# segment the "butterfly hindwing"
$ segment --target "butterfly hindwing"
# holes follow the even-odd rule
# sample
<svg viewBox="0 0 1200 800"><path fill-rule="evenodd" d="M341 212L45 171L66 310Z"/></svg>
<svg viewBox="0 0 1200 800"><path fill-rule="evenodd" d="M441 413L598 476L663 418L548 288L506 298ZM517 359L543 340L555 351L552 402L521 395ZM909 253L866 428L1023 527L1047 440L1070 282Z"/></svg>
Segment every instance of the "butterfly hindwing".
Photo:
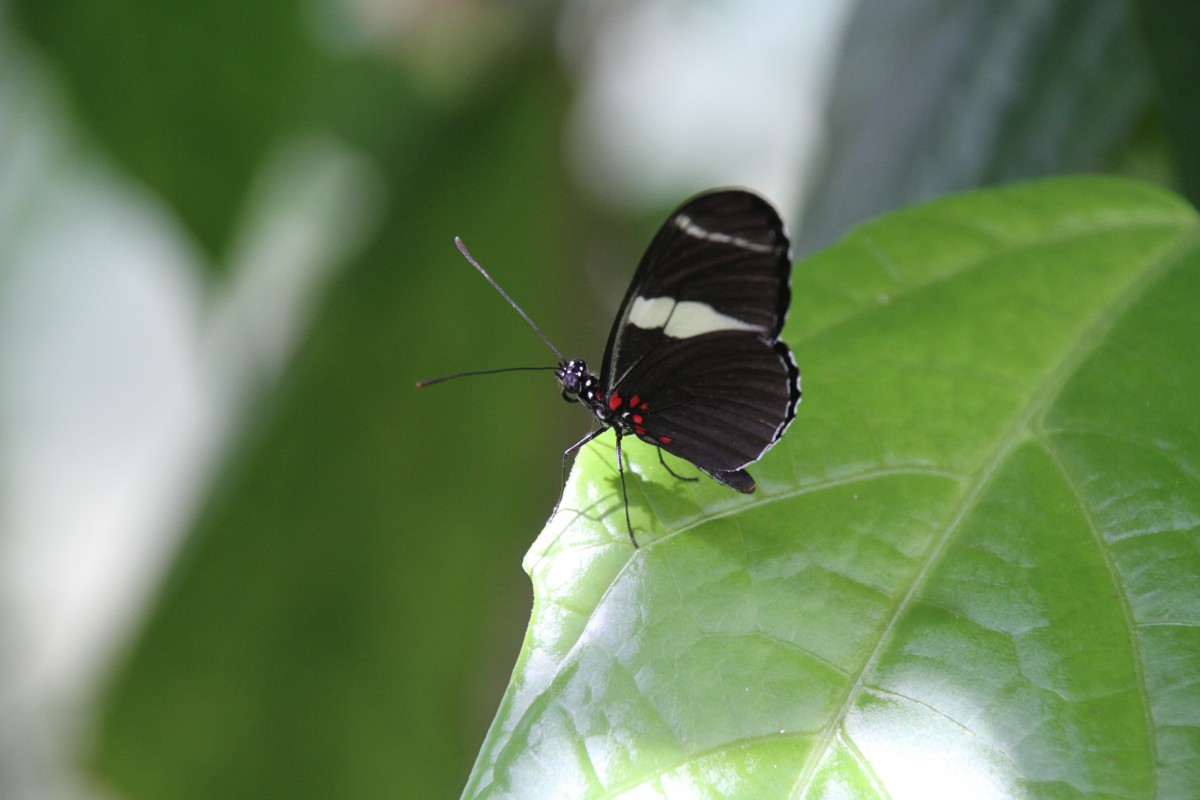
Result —
<svg viewBox="0 0 1200 800"><path fill-rule="evenodd" d="M757 337L733 332L718 332L680 340L667 339L639 360L615 391L627 404L636 401L634 422L645 431L639 437L711 473L737 470L759 459L782 434L793 417L799 397L798 371L785 344L768 344Z"/></svg>

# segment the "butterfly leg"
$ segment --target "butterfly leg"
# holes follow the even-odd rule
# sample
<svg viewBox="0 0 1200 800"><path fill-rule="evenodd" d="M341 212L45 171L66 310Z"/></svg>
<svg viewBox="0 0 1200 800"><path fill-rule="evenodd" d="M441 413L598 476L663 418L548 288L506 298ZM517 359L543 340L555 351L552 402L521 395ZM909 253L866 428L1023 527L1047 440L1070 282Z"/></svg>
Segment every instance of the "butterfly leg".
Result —
<svg viewBox="0 0 1200 800"><path fill-rule="evenodd" d="M606 428L602 428L591 432L563 452L562 471L560 489L560 493L553 510L551 516L557 513L562 501L568 476L569 467L576 452L589 442L605 432Z"/></svg>
<svg viewBox="0 0 1200 800"><path fill-rule="evenodd" d="M616 435L616 451L618 472L620 477L625 515L629 537L635 549L639 547L634 534L629 513L629 507L622 455L621 446L621 434L619 429L615 429Z"/></svg>
<svg viewBox="0 0 1200 800"><path fill-rule="evenodd" d="M663 467L674 477L683 481L694 482L698 481L698 477L693 477L683 476L675 473L665 461L662 454L662 448L657 448L659 460Z"/></svg>

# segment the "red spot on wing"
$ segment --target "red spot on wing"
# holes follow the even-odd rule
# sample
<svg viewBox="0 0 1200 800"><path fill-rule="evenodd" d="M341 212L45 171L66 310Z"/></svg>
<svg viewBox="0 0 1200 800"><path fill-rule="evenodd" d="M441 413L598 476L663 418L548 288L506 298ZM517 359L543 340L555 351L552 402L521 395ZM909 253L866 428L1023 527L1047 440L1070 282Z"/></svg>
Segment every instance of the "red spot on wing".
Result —
<svg viewBox="0 0 1200 800"><path fill-rule="evenodd" d="M671 443L672 439L666 436L659 436L659 443L666 445Z"/></svg>
<svg viewBox="0 0 1200 800"><path fill-rule="evenodd" d="M630 402L631 407L636 407L639 405L640 399L639 395L636 394L631 397Z"/></svg>
<svg viewBox="0 0 1200 800"><path fill-rule="evenodd" d="M638 414L632 415L632 420L635 424L640 425L642 424L644 419L642 415Z"/></svg>
<svg viewBox="0 0 1200 800"><path fill-rule="evenodd" d="M609 404L610 410L615 411L622 405L623 399L615 392L609 399Z"/></svg>
<svg viewBox="0 0 1200 800"><path fill-rule="evenodd" d="M644 402L640 404L640 409L644 411L648 409L648 403Z"/></svg>
<svg viewBox="0 0 1200 800"><path fill-rule="evenodd" d="M639 426L635 426L634 430L637 435L642 436L646 434L646 429Z"/></svg>

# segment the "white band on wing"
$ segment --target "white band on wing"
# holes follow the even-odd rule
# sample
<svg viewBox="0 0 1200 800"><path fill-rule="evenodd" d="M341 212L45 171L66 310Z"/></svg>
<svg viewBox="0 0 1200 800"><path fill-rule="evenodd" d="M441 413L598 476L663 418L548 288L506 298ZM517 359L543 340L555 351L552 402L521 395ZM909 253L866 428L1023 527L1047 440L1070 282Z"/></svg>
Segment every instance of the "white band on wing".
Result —
<svg viewBox="0 0 1200 800"><path fill-rule="evenodd" d="M771 253L774 249L775 245L755 242L727 233L707 230L699 225L687 215L681 213L676 216L675 221L676 226L689 235L699 239L716 243L729 244L754 252L765 253Z"/></svg>
<svg viewBox="0 0 1200 800"><path fill-rule="evenodd" d="M707 304L694 301L677 302L671 297L646 298L639 296L634 298L628 316L628 323L643 329L663 328L663 333L667 336L680 339L725 330L739 330L764 332L762 328L721 313Z"/></svg>

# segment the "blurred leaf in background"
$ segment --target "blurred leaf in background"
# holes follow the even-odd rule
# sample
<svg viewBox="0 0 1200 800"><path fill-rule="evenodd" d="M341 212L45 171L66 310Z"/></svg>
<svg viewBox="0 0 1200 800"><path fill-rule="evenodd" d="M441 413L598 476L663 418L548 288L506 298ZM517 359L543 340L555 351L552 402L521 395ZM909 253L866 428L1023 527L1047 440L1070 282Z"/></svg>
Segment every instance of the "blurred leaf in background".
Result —
<svg viewBox="0 0 1200 800"><path fill-rule="evenodd" d="M480 660L479 643L510 661L515 643L495 632L517 631L528 609L516 571L491 568L520 560L538 505L516 503L513 496L532 491L551 504L558 461L527 429L547 429L528 388L465 384L460 392L414 390L414 379L463 366L498 363L524 352L537 363L554 359L455 254L448 238L426 233L452 217L480 254L520 252L532 274L547 274L568 257L562 234L572 227L557 162L531 155L556 148L565 94L556 75L533 57L515 72L520 84L499 103L477 102L446 122L445 134L418 156L429 166L408 166L411 184L388 178L393 191L383 234L331 290L310 337L253 438L243 444L192 536L181 563L143 637L141 652L115 688L97 764L103 773L141 796L250 797L443 795L458 782L483 724L474 694L498 687L504 668ZM163 717L185 723L186 736L166 742L147 733ZM446 447L465 427L476 434L468 446ZM528 288L528 277L511 281L513 292ZM541 318L556 323L553 308L542 308ZM208 777L214 764L226 775Z"/></svg>
<svg viewBox="0 0 1200 800"><path fill-rule="evenodd" d="M118 163L169 202L220 268L251 182L261 161L283 132L312 121L314 108L319 104L330 62L315 46L294 0L242 3L232 0L162 4L131 0L99 4L86 2L14 3L19 23L38 41L66 77L81 118Z"/></svg>
<svg viewBox="0 0 1200 800"><path fill-rule="evenodd" d="M830 94L828 146L819 160L819 175L810 187L803 225L802 253L828 244L856 224L887 210L963 189L1050 174L1100 169L1127 140L1150 101L1150 76L1132 7L1124 0L1073 0L1051 3L1029 0L1001 3L918 0L903 3L861 0L850 19Z"/></svg>
<svg viewBox="0 0 1200 800"><path fill-rule="evenodd" d="M1135 5L1144 39L1143 49L1154 72L1159 113L1165 121L1170 154L1181 189L1193 204L1200 204L1200 150L1195 146L1200 139L1200 103L1196 102L1195 81L1200 71L1200 4L1171 2L1167 0L1137 0Z"/></svg>
<svg viewBox="0 0 1200 800"><path fill-rule="evenodd" d="M0 12L0 444L5 458L3 647L4 712L0 714L0 794L22 798L87 793L88 779L69 769L86 749L88 768L114 794L132 797L446 797L460 793L510 672L530 608L529 584L516 567L558 493L559 453L588 423L559 402L553 380L513 374L415 391L413 381L460 370L552 362L552 355L452 248L456 233L567 354L597 359L613 312L653 224L683 196L714 182L749 183L776 196L793 222L805 197L800 249L830 241L865 216L948 190L1031 175L1151 162L1174 164L1188 186L1186 91L1192 66L1167 4L1085 3L825 3L648 1L636 3L339 2L187 3L16 0ZM823 91L829 95L828 144L812 186L804 176Z"/></svg>
<svg viewBox="0 0 1200 800"><path fill-rule="evenodd" d="M200 410L171 418L197 429L183 444L141 462L196 488L176 490L180 507L141 522L159 532L148 548L172 569L142 627L106 684L91 759L105 783L130 796L310 796L458 793L504 683L528 614L529 590L516 565L556 491L559 445L537 445L569 438L568 414L545 422L533 408L548 395L535 381L465 388L461 393L417 393L415 379L476 364L553 358L452 248L459 232L492 264L509 263L504 282L550 327L568 329L571 280L543 281L569 263L575 209L558 154L568 92L549 45L547 11L458 7L458 48L473 74L435 81L436 64L323 51L304 25L309 6L277 7L279 42L263 30L262 9L219 3L169 12L131 3L136 30L120 15L90 16L82 36L73 7L18 6L18 17L44 51L23 63L55 65L77 111L78 139L64 137L68 164L114 158L125 181L168 201L174 214L152 204L138 225L170 227L172 245L186 254L176 272L191 319L179 328L150 328L106 352L92 384L77 376L86 349L74 339L58 391L96 400L95 386L119 387L136 370L147 406L164 403L162 373L151 371L164 329L178 332ZM154 592L154 563L131 569L146 557L80 521L75 526L90 545L122 553L111 572ZM38 767L32 742L3 757L27 765L9 774L13 792L44 797L59 778ZM111 341L117 319L94 314L91 295L75 306L31 309L57 322L77 317L93 342ZM66 250L59 259L65 296L88 274L101 284L118 274L91 251ZM34 204L24 197L20 215L38 214L40 239L74 240L59 196ZM113 414L84 421L112 431L105 462L124 463L150 432L116 427ZM44 686L43 701L25 700L8 741L41 711L65 716L74 731L79 710ZM233 61L237 87L214 82L206 52L224 47L217 30L239 39L212 62ZM321 163L352 160L351 185L335 191L319 178ZM114 261L130 260L130 232L115 220L106 223ZM70 574L46 552L45 571L29 578L53 590ZM57 340L48 329L19 336L44 361ZM37 278L30 245L13 248L29 285ZM179 552L161 530L178 525L193 529ZM190 115L222 130L223 142L187 124ZM127 90L129 48L138 50L137 86ZM294 207L314 189L326 190L315 210ZM262 113L243 128L236 121L254 112L253 94L264 97ZM113 648L98 645L87 661L105 666ZM18 300L34 296L24 282L7 282ZM185 29L198 34L186 48L169 45ZM460 481L482 488L463 504ZM275 94L299 98L283 113ZM99 678L75 675L86 691ZM89 213L113 201L99 194ZM115 316L131 312L108 297ZM160 254L144 272L163 268Z"/></svg>

